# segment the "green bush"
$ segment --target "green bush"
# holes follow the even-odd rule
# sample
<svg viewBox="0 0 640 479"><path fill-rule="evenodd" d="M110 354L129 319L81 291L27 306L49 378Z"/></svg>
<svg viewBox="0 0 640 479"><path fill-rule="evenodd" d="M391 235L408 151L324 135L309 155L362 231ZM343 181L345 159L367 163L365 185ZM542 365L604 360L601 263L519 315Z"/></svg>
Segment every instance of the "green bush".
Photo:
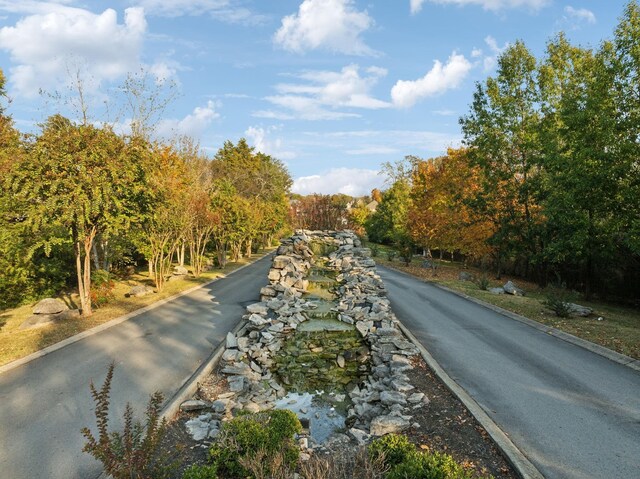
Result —
<svg viewBox="0 0 640 479"><path fill-rule="evenodd" d="M390 249L386 251L388 261L393 261L397 254L396 250L392 249Z"/></svg>
<svg viewBox="0 0 640 479"><path fill-rule="evenodd" d="M416 451L415 446L409 442L408 438L404 435L388 434L377 439L372 442L369 447L369 455L374 460L383 460L386 466L391 467L395 466L403 462L408 456Z"/></svg>
<svg viewBox="0 0 640 479"><path fill-rule="evenodd" d="M220 472L231 477L243 477L252 476L251 472L245 466L251 458L259 454L262 456L261 467L265 474L269 475L275 472L276 467L295 468L299 457L299 450L293 436L303 430L297 417L293 412L286 410L274 410L272 411L243 415L223 424L218 441L211 447L210 452L212 461Z"/></svg>
<svg viewBox="0 0 640 479"><path fill-rule="evenodd" d="M490 281L486 273L483 273L482 275L477 278L475 282L479 289L484 291L488 290L489 284L490 286Z"/></svg>
<svg viewBox="0 0 640 479"><path fill-rule="evenodd" d="M566 287L565 283L556 283L548 286L546 290L545 297L543 304L553 311L558 317L567 318L570 316L571 310L568 304L573 300L573 295Z"/></svg>
<svg viewBox="0 0 640 479"><path fill-rule="evenodd" d="M371 242L370 247L372 257L378 257L379 253L380 253L380 249L379 245L372 243Z"/></svg>
<svg viewBox="0 0 640 479"><path fill-rule="evenodd" d="M450 456L446 454L434 453L422 453L415 451L407 456L403 462L390 469L385 479L472 479L473 475L461 466Z"/></svg>
<svg viewBox="0 0 640 479"><path fill-rule="evenodd" d="M182 479L217 479L217 469L215 465L193 465L186 469L182 475Z"/></svg>

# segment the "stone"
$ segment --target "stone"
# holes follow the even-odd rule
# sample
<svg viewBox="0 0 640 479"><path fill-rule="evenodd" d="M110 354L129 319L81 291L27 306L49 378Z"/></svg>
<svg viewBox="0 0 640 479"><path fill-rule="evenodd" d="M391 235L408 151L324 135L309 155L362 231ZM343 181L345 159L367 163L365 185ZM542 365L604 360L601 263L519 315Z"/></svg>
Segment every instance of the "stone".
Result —
<svg viewBox="0 0 640 479"><path fill-rule="evenodd" d="M357 321L355 325L356 328L360 333L363 337L366 337L373 326L373 321Z"/></svg>
<svg viewBox="0 0 640 479"><path fill-rule="evenodd" d="M524 296L525 294L524 290L523 290L519 288L511 281L507 281L503 287L504 290L506 294L509 294L519 296Z"/></svg>
<svg viewBox="0 0 640 479"><path fill-rule="evenodd" d="M410 425L409 421L400 417L387 415L375 417L371 422L370 427L370 434L373 436L381 436L392 433L399 433L407 429Z"/></svg>
<svg viewBox="0 0 640 479"><path fill-rule="evenodd" d="M207 402L200 400L187 400L180 405L180 409L183 411L195 411L205 409L209 407L209 405Z"/></svg>
<svg viewBox="0 0 640 479"><path fill-rule="evenodd" d="M425 397L424 393L417 392L412 394L407 398L408 403L415 404L422 402Z"/></svg>
<svg viewBox="0 0 640 479"><path fill-rule="evenodd" d="M567 308L570 314L582 317L586 317L592 314L593 310L590 308L573 303L566 303Z"/></svg>
<svg viewBox="0 0 640 479"><path fill-rule="evenodd" d="M268 274L268 279L271 281L279 281L281 277L281 274L280 270L272 269L271 269Z"/></svg>
<svg viewBox="0 0 640 479"><path fill-rule="evenodd" d="M245 378L242 376L229 376L228 375L227 380L229 386L229 390L232 392L241 392L244 390L245 382Z"/></svg>
<svg viewBox="0 0 640 479"><path fill-rule="evenodd" d="M251 413L257 413L261 411L261 407L256 403L252 401L250 401L243 405L243 410L247 411Z"/></svg>
<svg viewBox="0 0 640 479"><path fill-rule="evenodd" d="M369 440L371 436L366 432L360 429L353 427L347 431L347 434L354 439L358 446L362 446L366 444Z"/></svg>
<svg viewBox="0 0 640 479"><path fill-rule="evenodd" d="M222 357L223 361L233 362L237 361L239 358L240 353L241 352L236 349L226 349L223 354Z"/></svg>
<svg viewBox="0 0 640 479"><path fill-rule="evenodd" d="M238 345L236 337L232 332L228 332L226 338L226 348L230 349L231 348L236 348L239 346Z"/></svg>
<svg viewBox="0 0 640 479"><path fill-rule="evenodd" d="M392 386L394 390L401 392L406 392L410 391L414 389L414 386L405 381L397 380L392 380L391 382L391 386Z"/></svg>
<svg viewBox="0 0 640 479"><path fill-rule="evenodd" d="M228 365L222 368L222 372L226 374L239 375L246 375L251 372L251 368L246 363L239 362Z"/></svg>
<svg viewBox="0 0 640 479"><path fill-rule="evenodd" d="M21 323L18 329L23 330L37 328L47 326L55 323L58 315L48 314L36 314L31 316Z"/></svg>
<svg viewBox="0 0 640 479"><path fill-rule="evenodd" d="M199 418L196 418L189 420L185 423L185 427L188 433L190 434L194 441L201 441L205 439L208 435L210 426L208 421L204 421Z"/></svg>
<svg viewBox="0 0 640 479"><path fill-rule="evenodd" d="M286 267L287 265L291 263L291 257L283 255L279 255L274 257L272 264L272 268L277 269L282 269Z"/></svg>
<svg viewBox="0 0 640 479"><path fill-rule="evenodd" d="M264 325L270 322L269 320L258 314L253 313L249 316L248 321L254 326L259 327Z"/></svg>
<svg viewBox="0 0 640 479"><path fill-rule="evenodd" d="M268 308L266 304L261 302L257 303L256 303L248 305L246 309L248 313L257 314L265 314L268 312Z"/></svg>
<svg viewBox="0 0 640 479"><path fill-rule="evenodd" d="M398 391L389 391L385 390L380 393L380 400L383 404L388 405L398 404L405 405L407 401L406 396L402 393Z"/></svg>
<svg viewBox="0 0 640 479"><path fill-rule="evenodd" d="M129 297L141 297L145 296L154 292L153 288L150 287L145 285L136 285L130 289L126 296Z"/></svg>
<svg viewBox="0 0 640 479"><path fill-rule="evenodd" d="M338 365L340 368L344 368L345 366L345 359L343 355L338 355L336 359L337 366Z"/></svg>
<svg viewBox="0 0 640 479"><path fill-rule="evenodd" d="M34 315L45 314L56 314L60 313L69 309L69 308L64 302L59 299L55 298L45 298L36 304L33 310Z"/></svg>
<svg viewBox="0 0 640 479"><path fill-rule="evenodd" d="M459 280L464 281L474 281L475 279L474 275L468 272L463 271L459 273L458 278Z"/></svg>
<svg viewBox="0 0 640 479"><path fill-rule="evenodd" d="M276 289L270 286L266 286L262 288L261 287L260 294L261 296L266 297L273 297L277 295Z"/></svg>
<svg viewBox="0 0 640 479"><path fill-rule="evenodd" d="M188 271L186 267L182 266L175 266L172 274L176 276L183 276L188 274Z"/></svg>
<svg viewBox="0 0 640 479"><path fill-rule="evenodd" d="M211 407L215 413L221 414L224 413L227 409L231 402L231 400L227 398L220 398L211 403Z"/></svg>
<svg viewBox="0 0 640 479"><path fill-rule="evenodd" d="M505 290L501 287L492 287L494 288L489 288L488 291L493 294L505 294Z"/></svg>

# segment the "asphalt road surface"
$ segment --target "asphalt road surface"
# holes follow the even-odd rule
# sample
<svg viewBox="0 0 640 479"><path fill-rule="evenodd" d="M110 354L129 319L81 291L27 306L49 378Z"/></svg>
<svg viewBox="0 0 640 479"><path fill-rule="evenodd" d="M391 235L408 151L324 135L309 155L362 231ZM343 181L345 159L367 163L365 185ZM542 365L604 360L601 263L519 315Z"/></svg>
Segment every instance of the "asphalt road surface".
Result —
<svg viewBox="0 0 640 479"><path fill-rule="evenodd" d="M379 272L386 285L393 310L451 377L473 397L547 479L600 478L605 479L640 478L640 373L514 320L434 286L386 268L378 267Z"/></svg>
<svg viewBox="0 0 640 479"><path fill-rule="evenodd" d="M169 399L211 353L239 321L246 305L259 300L259 289L266 284L270 258L264 258L251 266L125 322L0 375L0 479L85 479L98 477L102 470L101 465L82 449L84 441L79 429L89 425L95 432L95 422L89 384L90 379L99 387L103 382L109 362L116 361L111 400L113 420L121 419L126 401L131 403L139 417L143 417L149 395L158 390Z"/></svg>

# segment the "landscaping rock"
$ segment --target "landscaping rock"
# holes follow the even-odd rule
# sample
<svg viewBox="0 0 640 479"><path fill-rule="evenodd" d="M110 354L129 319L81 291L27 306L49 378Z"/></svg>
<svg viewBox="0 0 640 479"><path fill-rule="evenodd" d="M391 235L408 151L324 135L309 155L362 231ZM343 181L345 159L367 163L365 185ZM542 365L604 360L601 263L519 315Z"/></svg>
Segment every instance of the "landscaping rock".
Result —
<svg viewBox="0 0 640 479"><path fill-rule="evenodd" d="M141 297L145 296L154 292L153 288L150 287L145 285L138 285L133 287L129 290L129 292L124 296L131 297Z"/></svg>
<svg viewBox="0 0 640 479"><path fill-rule="evenodd" d="M200 400L187 400L180 405L180 409L183 411L195 411L205 409L209 407L209 404L204 401Z"/></svg>
<svg viewBox="0 0 640 479"><path fill-rule="evenodd" d="M181 276L188 275L188 270L186 267L182 266L175 266L172 274L175 276Z"/></svg>
<svg viewBox="0 0 640 479"><path fill-rule="evenodd" d="M594 312L591 308L583 306L573 303L566 303L567 309L569 310L569 314L582 317L586 317L592 314Z"/></svg>
<svg viewBox="0 0 640 479"><path fill-rule="evenodd" d="M46 314L44 315L56 314L60 313L69 309L69 308L64 302L59 299L55 298L45 298L36 304L33 310L33 314L37 315Z"/></svg>
<svg viewBox="0 0 640 479"><path fill-rule="evenodd" d="M409 421L400 417L387 415L377 417L372 420L370 426L370 434L373 436L381 436L392 433L399 433L411 426Z"/></svg>
<svg viewBox="0 0 640 479"><path fill-rule="evenodd" d="M504 292L508 294L519 296L524 296L525 294L524 290L521 290L523 289L517 287L512 281L507 281L503 287Z"/></svg>
<svg viewBox="0 0 640 479"><path fill-rule="evenodd" d="M505 290L501 287L492 287L494 288L489 288L488 291L493 294L505 294Z"/></svg>
<svg viewBox="0 0 640 479"><path fill-rule="evenodd" d="M55 323L57 315L47 314L37 314L31 316L21 323L18 329L23 330L37 328L47 326Z"/></svg>

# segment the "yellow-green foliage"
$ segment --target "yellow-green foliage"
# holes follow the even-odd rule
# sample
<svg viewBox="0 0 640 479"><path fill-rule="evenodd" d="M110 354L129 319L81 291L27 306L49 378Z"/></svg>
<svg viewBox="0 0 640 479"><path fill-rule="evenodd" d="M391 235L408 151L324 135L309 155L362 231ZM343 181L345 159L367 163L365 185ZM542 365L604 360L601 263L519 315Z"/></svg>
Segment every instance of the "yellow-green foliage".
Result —
<svg viewBox="0 0 640 479"><path fill-rule="evenodd" d="M210 451L212 461L221 473L231 477L251 477L251 472L243 466L250 459L258 454L262 455L262 466L265 474L270 475L274 472L273 465L277 462L279 467L287 467L293 469L297 463L299 456L299 450L294 440L294 435L302 431L302 427L297 417L293 412L286 410L274 410L253 414L249 414L237 417L223 425L218 441L213 445Z"/></svg>

